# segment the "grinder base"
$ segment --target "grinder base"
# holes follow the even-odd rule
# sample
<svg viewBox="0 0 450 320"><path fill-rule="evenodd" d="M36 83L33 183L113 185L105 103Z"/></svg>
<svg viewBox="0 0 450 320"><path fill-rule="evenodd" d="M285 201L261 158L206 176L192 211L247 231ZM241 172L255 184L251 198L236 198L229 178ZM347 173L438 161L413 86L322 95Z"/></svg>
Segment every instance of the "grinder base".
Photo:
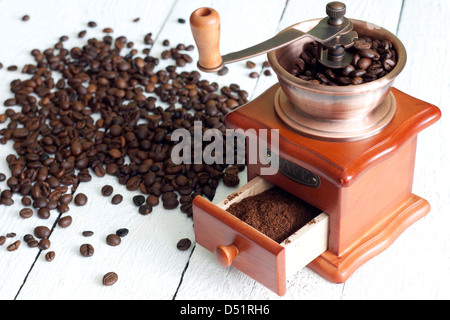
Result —
<svg viewBox="0 0 450 320"><path fill-rule="evenodd" d="M329 281L336 283L343 283L363 264L388 248L408 227L428 214L430 210L430 206L428 201L413 194L408 201L407 201L386 219L377 225L371 230L357 241L355 246L338 256L328 251L325 252L310 263L308 267Z"/></svg>

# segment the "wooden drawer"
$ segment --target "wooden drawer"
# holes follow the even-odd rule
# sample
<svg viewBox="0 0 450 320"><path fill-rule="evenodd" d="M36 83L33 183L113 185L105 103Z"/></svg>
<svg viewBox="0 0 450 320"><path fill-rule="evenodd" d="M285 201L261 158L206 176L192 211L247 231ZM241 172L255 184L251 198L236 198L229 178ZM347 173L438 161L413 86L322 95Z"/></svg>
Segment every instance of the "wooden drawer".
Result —
<svg viewBox="0 0 450 320"><path fill-rule="evenodd" d="M196 242L211 252L214 253L219 263L226 267L232 265L279 295L284 295L286 288L286 280L294 273L299 270L327 250L329 229L329 216L325 213L321 213L312 220L282 242L278 243L225 210L232 204L238 202L247 197L258 194L273 187L272 183L260 177L256 177L216 205L204 198L199 196L194 199L193 206L193 216Z"/></svg>

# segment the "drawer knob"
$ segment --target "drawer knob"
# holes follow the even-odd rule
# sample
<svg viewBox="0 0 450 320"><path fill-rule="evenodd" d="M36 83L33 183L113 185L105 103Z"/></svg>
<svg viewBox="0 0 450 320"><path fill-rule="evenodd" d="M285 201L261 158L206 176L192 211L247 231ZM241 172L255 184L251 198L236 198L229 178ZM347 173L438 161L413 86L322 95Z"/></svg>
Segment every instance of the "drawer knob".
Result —
<svg viewBox="0 0 450 320"><path fill-rule="evenodd" d="M232 244L228 246L223 246L221 245L215 248L214 253L216 258L220 265L227 267L231 265L234 258L239 254L239 250L238 249L235 245Z"/></svg>

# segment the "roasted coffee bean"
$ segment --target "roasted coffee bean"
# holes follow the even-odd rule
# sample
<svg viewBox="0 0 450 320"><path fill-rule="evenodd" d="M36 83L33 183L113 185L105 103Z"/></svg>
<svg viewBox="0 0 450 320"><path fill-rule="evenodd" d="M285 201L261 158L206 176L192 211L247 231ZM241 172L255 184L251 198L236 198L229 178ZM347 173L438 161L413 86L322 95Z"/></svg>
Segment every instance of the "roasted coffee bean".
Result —
<svg viewBox="0 0 450 320"><path fill-rule="evenodd" d="M177 207L179 203L177 199L178 198L176 198L171 197L164 200L163 201L163 207L166 209L173 209Z"/></svg>
<svg viewBox="0 0 450 320"><path fill-rule="evenodd" d="M16 236L16 233L12 232L8 233L6 235L7 238L12 238Z"/></svg>
<svg viewBox="0 0 450 320"><path fill-rule="evenodd" d="M239 175L233 174L225 174L224 178L223 176L223 181L226 186L231 187L235 187L240 184L240 180L238 176Z"/></svg>
<svg viewBox="0 0 450 320"><path fill-rule="evenodd" d="M184 239L180 239L177 244L177 249L183 251L184 251L190 248L191 244L191 240L187 238L182 238Z"/></svg>
<svg viewBox="0 0 450 320"><path fill-rule="evenodd" d="M159 203L159 198L157 196L153 195L149 195L146 200L146 203L152 206L153 207L158 205Z"/></svg>
<svg viewBox="0 0 450 320"><path fill-rule="evenodd" d="M106 237L106 243L111 246L118 246L121 242L121 238L116 234L111 234Z"/></svg>
<svg viewBox="0 0 450 320"><path fill-rule="evenodd" d="M80 246L80 251L81 255L85 257L89 257L93 256L94 252L94 249L92 245L90 244L84 244Z"/></svg>
<svg viewBox="0 0 450 320"><path fill-rule="evenodd" d="M220 75L224 75L228 73L228 67L225 66L223 67L217 72L219 76Z"/></svg>
<svg viewBox="0 0 450 320"><path fill-rule="evenodd" d="M8 246L7 249L9 251L15 251L19 249L21 242L21 240L18 240Z"/></svg>
<svg viewBox="0 0 450 320"><path fill-rule="evenodd" d="M33 248L38 247L39 243L40 242L35 239L32 239L28 241L27 244L30 248Z"/></svg>
<svg viewBox="0 0 450 320"><path fill-rule="evenodd" d="M148 204L144 204L140 206L138 210L141 215L147 215L151 213L152 211L152 206Z"/></svg>
<svg viewBox="0 0 450 320"><path fill-rule="evenodd" d="M114 284L118 281L118 275L114 272L109 272L105 274L102 281L103 285L108 286L110 286Z"/></svg>
<svg viewBox="0 0 450 320"><path fill-rule="evenodd" d="M62 195L59 199L59 201L61 204L65 204L68 205L72 200L73 199L73 195L71 194L66 194Z"/></svg>
<svg viewBox="0 0 450 320"><path fill-rule="evenodd" d="M363 58L368 58L374 60L378 60L380 56L377 52L371 49L361 49L363 50L359 50L359 55Z"/></svg>
<svg viewBox="0 0 450 320"><path fill-rule="evenodd" d="M120 194L117 194L113 196L111 202L114 205L120 204L122 202L123 198L124 197Z"/></svg>
<svg viewBox="0 0 450 320"><path fill-rule="evenodd" d="M39 208L37 213L39 218L43 219L47 219L49 218L51 214L50 212L50 208L46 207L42 207L44 208Z"/></svg>
<svg viewBox="0 0 450 320"><path fill-rule="evenodd" d="M68 205L64 203L61 204L57 206L57 211L60 213L65 213L69 211L70 209Z"/></svg>
<svg viewBox="0 0 450 320"><path fill-rule="evenodd" d="M390 59L385 59L383 62L383 66L386 71L390 71L394 68L396 63L395 62L394 60Z"/></svg>
<svg viewBox="0 0 450 320"><path fill-rule="evenodd" d="M102 195L105 196L110 196L113 192L114 191L113 187L109 185L105 185L104 187L103 185L101 192L102 190Z"/></svg>
<svg viewBox="0 0 450 320"><path fill-rule="evenodd" d="M86 195L82 193L80 193L76 195L74 201L75 205L79 206L83 206L87 204L88 199Z"/></svg>
<svg viewBox="0 0 450 320"><path fill-rule="evenodd" d="M289 71L294 75L301 79L315 84L330 85L340 85L344 86L353 84L354 85L361 84L372 81L384 76L395 67L396 61L395 52L392 48L392 43L386 40L380 40L365 36L361 36L359 39L355 40L353 47L347 50L353 55L351 64L341 69L329 69L323 66L316 59L318 43L313 42L305 44L303 51L295 61L295 65L293 69ZM383 60L383 65L379 62Z"/></svg>
<svg viewBox="0 0 450 320"><path fill-rule="evenodd" d="M45 258L48 262L49 262L53 261L56 255L54 251L50 251L46 253Z"/></svg>
<svg viewBox="0 0 450 320"><path fill-rule="evenodd" d="M26 234L23 238L23 239L27 244L30 240L34 240L34 236L30 234Z"/></svg>
<svg viewBox="0 0 450 320"><path fill-rule="evenodd" d="M357 66L360 69L366 70L372 63L372 60L368 58L362 58L358 61Z"/></svg>
<svg viewBox="0 0 450 320"><path fill-rule="evenodd" d="M142 195L137 195L133 197L133 202L135 205L139 207L140 206L145 202L145 197Z"/></svg>
<svg viewBox="0 0 450 320"><path fill-rule="evenodd" d="M44 238L40 240L38 246L41 250L46 250L50 248L51 244L50 240L48 238Z"/></svg>
<svg viewBox="0 0 450 320"><path fill-rule="evenodd" d="M22 17L22 21L27 21L31 18L30 17L29 15L25 15L23 16Z"/></svg>
<svg viewBox="0 0 450 320"><path fill-rule="evenodd" d="M0 236L0 246L4 244L6 240L6 237L4 236Z"/></svg>
<svg viewBox="0 0 450 320"><path fill-rule="evenodd" d="M58 220L58 224L61 228L65 228L69 227L72 223L73 220L71 216L67 216L63 217Z"/></svg>
<svg viewBox="0 0 450 320"><path fill-rule="evenodd" d="M49 236L51 232L49 228L45 226L39 226L34 229L34 234L37 238L41 239L44 238L49 237Z"/></svg>
<svg viewBox="0 0 450 320"><path fill-rule="evenodd" d="M256 64L254 62L250 61L246 61L246 65L248 69L249 68L252 69L256 67Z"/></svg>
<svg viewBox="0 0 450 320"><path fill-rule="evenodd" d="M83 30L78 33L78 38L82 38L86 35L87 31L85 30Z"/></svg>
<svg viewBox="0 0 450 320"><path fill-rule="evenodd" d="M93 235L95 233L91 231L83 231L82 234L84 237L89 237Z"/></svg>
<svg viewBox="0 0 450 320"><path fill-rule="evenodd" d="M32 209L28 208L24 208L20 210L20 213L19 213L22 218L26 219L32 217L34 213Z"/></svg>
<svg viewBox="0 0 450 320"><path fill-rule="evenodd" d="M125 237L127 234L128 236L129 230L125 228L120 228L122 229L118 229L116 232L116 236L117 235L120 237Z"/></svg>

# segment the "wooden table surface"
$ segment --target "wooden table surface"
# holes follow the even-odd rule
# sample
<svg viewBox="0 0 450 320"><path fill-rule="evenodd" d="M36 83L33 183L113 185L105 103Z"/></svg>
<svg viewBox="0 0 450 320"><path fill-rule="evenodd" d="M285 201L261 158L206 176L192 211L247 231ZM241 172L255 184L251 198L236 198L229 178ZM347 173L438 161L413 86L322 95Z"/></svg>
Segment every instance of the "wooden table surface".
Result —
<svg viewBox="0 0 450 320"><path fill-rule="evenodd" d="M443 113L441 121L419 134L413 192L429 201L432 208L429 214L404 232L388 249L362 266L343 284L332 284L305 267L289 280L286 296L279 297L233 267L225 269L218 265L210 253L195 243L192 220L178 210L165 210L160 205L148 216L139 215L131 199L136 193L129 192L112 177L93 178L91 182L82 184L77 191L87 194L90 199L84 207L71 206L70 214L75 220L67 230L56 226L49 237L57 257L51 262L47 262L42 252L23 243L17 251L7 252L7 245L29 233L39 224L51 227L55 224L56 214L44 221L35 215L29 219L19 217L20 198L15 195L13 206L0 205L0 236L12 232L18 234L0 247L0 299L183 299L435 299L450 299L450 189L446 183L450 180L450 121L447 111L450 100L450 64L449 29L450 1L441 0L373 0L367 1L347 0L347 17L373 22L395 33L403 41L408 53L407 66L393 85L406 93L440 107ZM23 76L20 72L22 66L33 61L30 53L33 48L45 49L54 45L63 34L69 36L66 47L80 45L90 37L103 37L103 27L112 27L114 37L125 35L142 52L144 35L152 31L155 42L150 55L159 57L163 49L162 40L169 39L171 43L194 44L188 23L178 23L179 17L188 21L191 12L200 6L214 7L221 14L222 32L221 50L223 54L250 46L273 36L280 30L297 22L325 16L324 8L327 1L285 0L150 0L68 1L0 0L0 62L5 66L0 71L0 100L10 98L9 82ZM254 98L276 82L275 75L250 78L244 61L229 66L229 73L224 76L202 73L202 78L218 82L220 86L237 83ZM125 199L119 206L113 206L99 191L104 184L111 184ZM128 228L130 232L118 247L109 247L104 237L120 228ZM13 152L12 143L0 146L0 172L9 173L5 158ZM119 274L119 281L111 287L102 286L102 276L111 270ZM82 243L91 243L96 251L92 258L83 258L78 250ZM180 238L190 238L194 243L188 251L179 251L175 246ZM220 184L214 202L218 202L234 190ZM265 55L252 59L260 72ZM77 39L77 33L84 29L88 31L85 40ZM94 237L86 238L80 234L85 230L95 231ZM13 72L5 70L10 65L19 65L19 71ZM87 21L97 21L97 28L87 28ZM245 171L241 175L241 185L246 184ZM31 17L27 22L20 20L26 13ZM7 189L6 182L0 182L0 189ZM190 64L185 70L195 70L195 64ZM198 54L191 52L195 62ZM139 16L140 22L131 21Z"/></svg>

